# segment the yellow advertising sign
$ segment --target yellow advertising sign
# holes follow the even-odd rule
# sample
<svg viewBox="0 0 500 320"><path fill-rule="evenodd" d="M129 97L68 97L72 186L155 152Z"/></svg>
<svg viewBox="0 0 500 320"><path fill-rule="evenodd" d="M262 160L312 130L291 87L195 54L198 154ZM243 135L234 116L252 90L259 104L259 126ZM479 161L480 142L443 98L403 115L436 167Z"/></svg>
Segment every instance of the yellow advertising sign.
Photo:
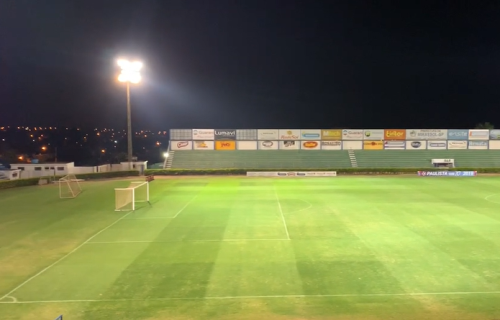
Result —
<svg viewBox="0 0 500 320"><path fill-rule="evenodd" d="M341 130L335 129L337 130L321 130L321 140L342 140L342 130Z"/></svg>
<svg viewBox="0 0 500 320"><path fill-rule="evenodd" d="M383 150L384 148L384 142L382 141L363 141L363 149L366 150Z"/></svg>
<svg viewBox="0 0 500 320"><path fill-rule="evenodd" d="M236 148L236 141L215 141L215 149L218 150L235 150Z"/></svg>

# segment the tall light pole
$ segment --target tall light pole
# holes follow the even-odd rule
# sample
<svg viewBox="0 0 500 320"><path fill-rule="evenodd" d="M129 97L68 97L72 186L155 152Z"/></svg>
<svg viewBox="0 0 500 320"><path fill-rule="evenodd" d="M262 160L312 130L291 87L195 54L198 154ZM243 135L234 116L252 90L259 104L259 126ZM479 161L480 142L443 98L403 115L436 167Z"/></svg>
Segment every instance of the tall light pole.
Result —
<svg viewBox="0 0 500 320"><path fill-rule="evenodd" d="M127 142L128 156L129 170L132 170L132 132L131 115L130 92L130 84L136 84L140 82L141 78L140 71L143 65L142 62L136 61L132 62L124 59L120 59L117 63L121 69L121 73L118 77L118 81L126 83L127 110Z"/></svg>

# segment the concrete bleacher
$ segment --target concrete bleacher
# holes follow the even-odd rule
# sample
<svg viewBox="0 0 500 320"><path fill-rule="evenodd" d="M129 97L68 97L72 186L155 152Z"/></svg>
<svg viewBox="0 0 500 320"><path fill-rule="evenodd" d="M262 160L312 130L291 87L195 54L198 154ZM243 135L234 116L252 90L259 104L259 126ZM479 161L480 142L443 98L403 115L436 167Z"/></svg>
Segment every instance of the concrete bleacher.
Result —
<svg viewBox="0 0 500 320"><path fill-rule="evenodd" d="M351 167L351 165L347 151L332 151L320 150L316 151L302 150L271 150L219 151L191 150L193 151L176 151L172 161L172 169L207 169L230 168L257 169L313 169L346 168Z"/></svg>
<svg viewBox="0 0 500 320"><path fill-rule="evenodd" d="M454 159L456 167L500 167L500 150L410 150L355 150L355 154L357 161L358 167L362 168L375 167L391 168L394 167L410 167L419 168L432 167L431 159Z"/></svg>

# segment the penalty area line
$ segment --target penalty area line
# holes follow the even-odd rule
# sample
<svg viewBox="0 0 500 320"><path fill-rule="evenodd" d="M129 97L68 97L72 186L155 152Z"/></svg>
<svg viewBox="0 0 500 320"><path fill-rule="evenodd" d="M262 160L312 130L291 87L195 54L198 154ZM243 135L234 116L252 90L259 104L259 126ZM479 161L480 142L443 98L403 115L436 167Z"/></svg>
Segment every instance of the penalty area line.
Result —
<svg viewBox="0 0 500 320"><path fill-rule="evenodd" d="M362 294L346 294L302 295L267 295L245 296L212 296L193 298L174 297L168 298L131 299L93 299L71 300L51 300L29 301L14 301L4 302L0 301L0 304L32 304L55 303L75 303L98 302L129 302L136 301L140 302L169 301L184 300L188 301L205 300L223 300L246 299L264 299L287 298L324 298L367 297L396 297L425 296L450 295L477 295L500 294L500 291L483 292L479 291L475 292L446 292L396 293L384 293Z"/></svg>
<svg viewBox="0 0 500 320"><path fill-rule="evenodd" d="M160 241L149 241L145 240L145 241L140 240L134 241L135 240L127 241L128 240L120 241L95 241L87 242L86 245L93 244L107 244L142 243L175 243L198 242L235 242L258 241L290 241L290 239L209 239L205 240L182 240Z"/></svg>

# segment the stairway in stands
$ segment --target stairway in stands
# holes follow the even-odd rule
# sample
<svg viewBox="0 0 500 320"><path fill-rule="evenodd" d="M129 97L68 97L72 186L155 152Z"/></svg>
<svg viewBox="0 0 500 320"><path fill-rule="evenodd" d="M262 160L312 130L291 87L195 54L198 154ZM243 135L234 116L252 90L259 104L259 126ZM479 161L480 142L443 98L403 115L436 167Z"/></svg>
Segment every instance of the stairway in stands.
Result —
<svg viewBox="0 0 500 320"><path fill-rule="evenodd" d="M172 163L175 151L172 151L172 150L168 152L168 157L166 158L165 159L163 167L165 169L170 169L172 167Z"/></svg>
<svg viewBox="0 0 500 320"><path fill-rule="evenodd" d="M353 168L357 168L358 166L356 157L354 151L351 149L348 150L349 157L351 164L351 165Z"/></svg>

